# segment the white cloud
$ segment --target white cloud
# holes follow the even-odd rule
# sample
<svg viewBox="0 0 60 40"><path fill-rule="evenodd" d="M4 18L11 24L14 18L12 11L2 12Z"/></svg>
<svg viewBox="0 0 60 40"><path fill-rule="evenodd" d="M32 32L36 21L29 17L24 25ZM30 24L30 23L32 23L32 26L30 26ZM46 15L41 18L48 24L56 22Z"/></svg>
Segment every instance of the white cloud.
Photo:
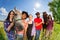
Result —
<svg viewBox="0 0 60 40"><path fill-rule="evenodd" d="M8 15L8 13L4 7L1 7L0 9L1 15Z"/></svg>

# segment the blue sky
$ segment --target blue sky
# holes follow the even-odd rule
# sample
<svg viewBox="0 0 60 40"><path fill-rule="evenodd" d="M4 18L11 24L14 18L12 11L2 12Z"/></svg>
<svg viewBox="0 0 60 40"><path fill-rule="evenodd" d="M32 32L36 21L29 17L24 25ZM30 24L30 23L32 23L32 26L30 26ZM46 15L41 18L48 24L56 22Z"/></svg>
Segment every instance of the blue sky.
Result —
<svg viewBox="0 0 60 40"><path fill-rule="evenodd" d="M30 14L34 15L35 18L35 14L38 10L42 15L42 12L46 11L48 14L52 14L51 13L49 10L48 3L52 1L50 0L0 0L0 20L5 20L9 11L14 9L14 7L15 7L20 10L22 11L26 11ZM39 3L40 7L39 5L39 8L36 8L35 5L37 3Z"/></svg>

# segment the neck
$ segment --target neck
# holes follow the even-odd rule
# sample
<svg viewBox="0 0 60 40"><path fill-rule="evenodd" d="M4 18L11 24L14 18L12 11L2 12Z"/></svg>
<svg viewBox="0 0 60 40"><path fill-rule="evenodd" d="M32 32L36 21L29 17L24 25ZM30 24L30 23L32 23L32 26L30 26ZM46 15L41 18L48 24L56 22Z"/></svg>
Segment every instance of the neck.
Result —
<svg viewBox="0 0 60 40"><path fill-rule="evenodd" d="M8 19L11 21L12 21L12 18Z"/></svg>
<svg viewBox="0 0 60 40"><path fill-rule="evenodd" d="M36 17L39 18L41 17Z"/></svg>
<svg viewBox="0 0 60 40"><path fill-rule="evenodd" d="M24 20L26 19L22 18L20 19Z"/></svg>
<svg viewBox="0 0 60 40"><path fill-rule="evenodd" d="M24 20L26 19L21 19Z"/></svg>
<svg viewBox="0 0 60 40"><path fill-rule="evenodd" d="M28 20L31 21L33 20Z"/></svg>

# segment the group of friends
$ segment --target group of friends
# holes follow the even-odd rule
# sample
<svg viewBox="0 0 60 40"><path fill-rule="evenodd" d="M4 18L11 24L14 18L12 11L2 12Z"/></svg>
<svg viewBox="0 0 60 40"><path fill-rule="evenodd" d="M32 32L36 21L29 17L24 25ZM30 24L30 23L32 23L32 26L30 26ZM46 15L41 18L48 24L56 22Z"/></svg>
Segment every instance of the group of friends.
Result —
<svg viewBox="0 0 60 40"><path fill-rule="evenodd" d="M43 29L44 35L43 35L45 38L48 38L48 36L50 36L52 34L52 31L54 27L53 27L53 21L51 15L48 15L47 12L43 12L43 18L40 18L40 12L37 12L35 14L36 15L36 18L33 19L33 15L32 14L28 15L28 12L24 11L21 12L15 9L15 10L11 10L8 14L8 15L5 21L4 21L4 29L8 38L8 40L39 40L41 31ZM28 20L26 20L28 18ZM35 37L35 38L34 38ZM34 39L33 38L34 38Z"/></svg>

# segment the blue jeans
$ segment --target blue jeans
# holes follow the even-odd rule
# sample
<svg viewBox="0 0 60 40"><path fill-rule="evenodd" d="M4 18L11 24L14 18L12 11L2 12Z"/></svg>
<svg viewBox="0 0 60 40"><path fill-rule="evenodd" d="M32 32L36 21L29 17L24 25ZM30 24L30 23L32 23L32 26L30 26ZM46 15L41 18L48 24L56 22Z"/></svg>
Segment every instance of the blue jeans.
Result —
<svg viewBox="0 0 60 40"><path fill-rule="evenodd" d="M40 30L36 30L36 33L35 40L39 40L40 32Z"/></svg>

